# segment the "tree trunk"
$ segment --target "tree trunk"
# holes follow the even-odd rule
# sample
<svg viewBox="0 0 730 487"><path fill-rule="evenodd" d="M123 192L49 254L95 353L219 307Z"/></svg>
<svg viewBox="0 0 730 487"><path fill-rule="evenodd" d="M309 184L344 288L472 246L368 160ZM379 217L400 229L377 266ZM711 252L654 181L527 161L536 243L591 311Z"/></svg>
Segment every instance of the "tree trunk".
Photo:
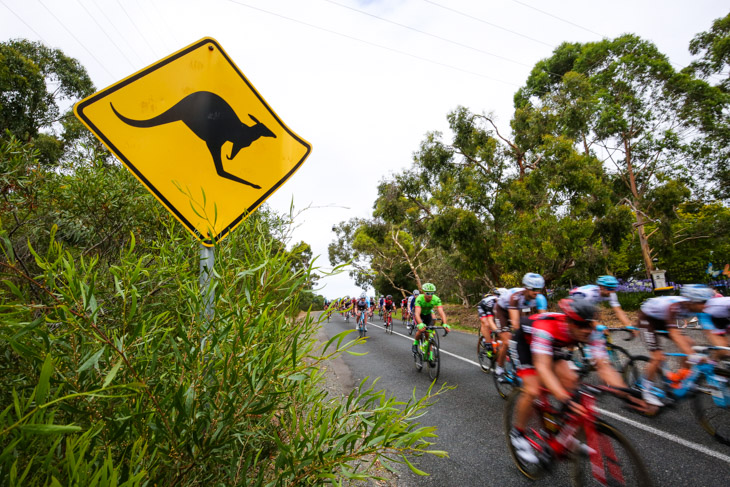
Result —
<svg viewBox="0 0 730 487"><path fill-rule="evenodd" d="M626 157L627 171L629 177L630 189L633 196L632 206L637 220L635 226L638 235L643 259L645 264L647 278L651 280L651 271L654 269L651 257L651 250L645 230L645 222L643 214L640 207L640 197L638 193L633 166L631 147L628 136L624 133L624 145Z"/></svg>
<svg viewBox="0 0 730 487"><path fill-rule="evenodd" d="M651 251L644 227L644 217L638 209L635 212L637 222L636 227L642 254L646 270L647 279L651 279L651 273L654 269L653 263L651 257Z"/></svg>

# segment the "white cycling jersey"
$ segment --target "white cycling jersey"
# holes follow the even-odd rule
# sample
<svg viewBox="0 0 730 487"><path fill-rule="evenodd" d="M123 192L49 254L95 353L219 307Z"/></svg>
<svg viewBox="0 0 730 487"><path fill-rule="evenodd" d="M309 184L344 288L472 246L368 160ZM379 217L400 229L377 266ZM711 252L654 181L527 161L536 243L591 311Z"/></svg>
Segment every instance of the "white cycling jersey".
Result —
<svg viewBox="0 0 730 487"><path fill-rule="evenodd" d="M600 287L596 285L586 285L575 288L569 292L571 296L581 295L595 305L597 305L601 302L607 301L612 308L621 307L615 292L611 292L608 297L601 296Z"/></svg>
<svg viewBox="0 0 730 487"><path fill-rule="evenodd" d="M530 300L526 300L523 292L526 288L510 288L507 292L503 292L498 298L497 303L502 310L527 308L536 306L536 299ZM512 301L512 298L514 294L519 294L518 298Z"/></svg>
<svg viewBox="0 0 730 487"><path fill-rule="evenodd" d="M649 317L666 321L670 320L670 307L676 303L689 301L689 299L678 296L658 296L660 297L650 298L641 305L641 311ZM684 317L693 314L688 312L684 311L680 314Z"/></svg>
<svg viewBox="0 0 730 487"><path fill-rule="evenodd" d="M715 318L730 318L730 297L720 297L718 298L713 298L707 301L705 307L704 312L711 316Z"/></svg>

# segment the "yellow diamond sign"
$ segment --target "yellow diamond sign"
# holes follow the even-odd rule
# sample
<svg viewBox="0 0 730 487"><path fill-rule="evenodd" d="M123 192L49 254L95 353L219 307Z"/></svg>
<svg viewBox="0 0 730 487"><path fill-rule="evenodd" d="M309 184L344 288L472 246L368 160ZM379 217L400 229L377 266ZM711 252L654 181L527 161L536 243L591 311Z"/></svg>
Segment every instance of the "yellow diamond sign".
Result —
<svg viewBox="0 0 730 487"><path fill-rule="evenodd" d="M76 104L75 115L97 136L174 216L205 245L211 246L229 233L260 205L296 171L311 152L311 145L286 126L214 39L206 37Z"/></svg>

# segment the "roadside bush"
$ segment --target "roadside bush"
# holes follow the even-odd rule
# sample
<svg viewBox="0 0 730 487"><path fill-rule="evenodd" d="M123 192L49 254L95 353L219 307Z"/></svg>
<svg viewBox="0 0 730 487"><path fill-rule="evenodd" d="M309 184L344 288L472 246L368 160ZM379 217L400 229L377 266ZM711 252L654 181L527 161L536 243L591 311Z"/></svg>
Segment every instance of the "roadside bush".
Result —
<svg viewBox="0 0 730 487"><path fill-rule="evenodd" d="M101 486L192 485L319 485L345 477L366 478L370 473L358 469L362 459L407 463L406 455L441 452L430 449L434 431L415 422L432 396L400 402L362 384L342 402L322 392L320 363L352 346L343 332L320 349L313 337L318 324L310 314L297 322L302 293L312 276L313 267L291 265L297 258L281 241L281 219L261 211L253 215L216 249L216 278L213 282L215 316L205 316L205 302L198 289L198 247L171 217L160 214L155 221L133 220L124 223L145 230L103 240L114 245L80 248L54 225L44 228L46 220L29 217L24 225L14 225L15 235L0 227L0 478L9 486L97 485ZM83 177L92 184L107 167L91 165ZM94 192L70 173L63 177L78 190ZM93 231L78 234L85 246L94 240ZM14 249L21 246L29 262L19 260ZM22 197L15 185L8 184L10 197ZM68 206L68 199L58 198L59 212ZM18 234L34 235L22 245ZM33 195L54 189L34 188ZM43 184L56 184L51 174Z"/></svg>

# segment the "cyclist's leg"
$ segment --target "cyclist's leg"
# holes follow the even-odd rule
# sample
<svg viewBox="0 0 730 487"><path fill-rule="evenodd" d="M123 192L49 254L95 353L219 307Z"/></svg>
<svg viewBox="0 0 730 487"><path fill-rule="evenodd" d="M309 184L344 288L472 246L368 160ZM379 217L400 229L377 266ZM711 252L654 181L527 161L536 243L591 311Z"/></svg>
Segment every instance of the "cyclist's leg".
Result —
<svg viewBox="0 0 730 487"><path fill-rule="evenodd" d="M554 364L553 369L561 384L567 391L572 392L577 389L579 377L575 370L570 366L570 362L568 358L554 360Z"/></svg>
<svg viewBox="0 0 730 487"><path fill-rule="evenodd" d="M497 327L499 333L499 337L502 342L502 346L499 348L497 356L497 364L498 368L496 372L500 372L504 364L510 339L511 339L512 335L507 312L503 310L497 305L495 308L495 319Z"/></svg>
<svg viewBox="0 0 730 487"><path fill-rule="evenodd" d="M527 423L532 412L533 404L534 400L540 395L540 381L534 368L519 370L518 374L522 380L522 390L516 408L516 415L514 425L519 431L523 431Z"/></svg>

